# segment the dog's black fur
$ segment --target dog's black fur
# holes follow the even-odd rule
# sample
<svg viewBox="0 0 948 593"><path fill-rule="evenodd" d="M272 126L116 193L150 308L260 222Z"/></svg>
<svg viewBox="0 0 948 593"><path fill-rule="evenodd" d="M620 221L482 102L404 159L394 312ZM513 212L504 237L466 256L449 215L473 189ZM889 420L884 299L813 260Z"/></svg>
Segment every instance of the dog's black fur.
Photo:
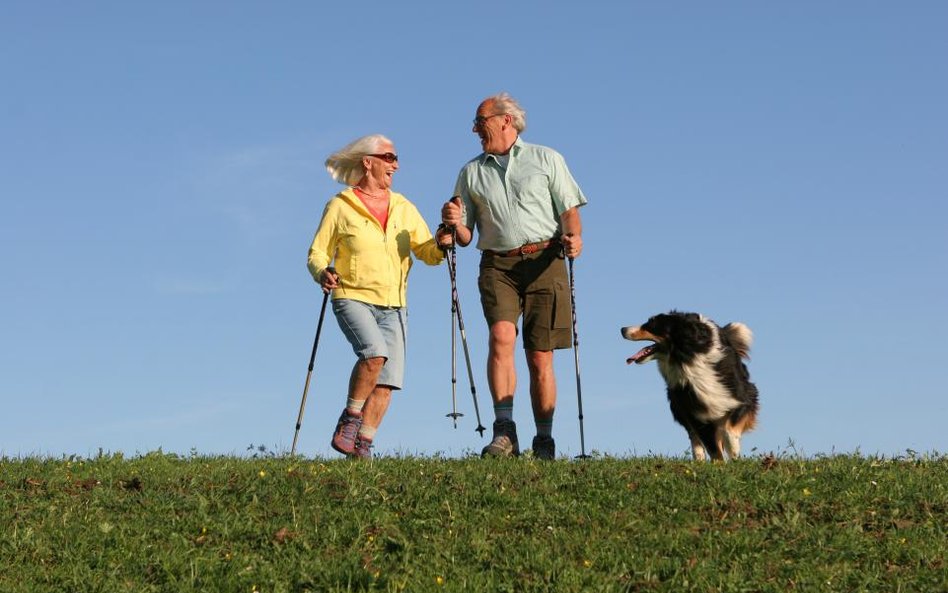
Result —
<svg viewBox="0 0 948 593"><path fill-rule="evenodd" d="M622 336L630 340L648 340L653 342L628 359L627 363L643 364L655 358L667 387L667 393L673 418L687 430L694 458L703 461L706 453L714 460L723 460L725 451L730 459L740 456L740 435L755 428L759 406L757 387L751 382L748 370L742 359L748 357L753 335L744 323L731 323L723 327L696 313L673 311L651 317L644 325L621 328Z"/></svg>

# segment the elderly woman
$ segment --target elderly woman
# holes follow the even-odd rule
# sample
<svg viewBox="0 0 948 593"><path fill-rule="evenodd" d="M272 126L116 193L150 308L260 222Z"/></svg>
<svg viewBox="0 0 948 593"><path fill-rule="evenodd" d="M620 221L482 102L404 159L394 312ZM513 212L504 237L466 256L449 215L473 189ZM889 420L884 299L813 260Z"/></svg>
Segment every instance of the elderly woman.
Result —
<svg viewBox="0 0 948 593"><path fill-rule="evenodd" d="M445 256L437 243L451 242L441 230L437 241L415 206L402 195L391 190L392 177L399 168L398 157L392 142L382 135L371 135L357 139L329 157L324 163L333 179L349 186L327 202L308 256L309 271L325 292L332 291L333 311L342 331L352 346L357 358L351 373L346 405L338 421L331 443L332 448L349 457L370 458L375 433L390 404L391 392L402 388L406 345L406 299L407 277L412 265L411 254L430 265L438 265Z"/></svg>

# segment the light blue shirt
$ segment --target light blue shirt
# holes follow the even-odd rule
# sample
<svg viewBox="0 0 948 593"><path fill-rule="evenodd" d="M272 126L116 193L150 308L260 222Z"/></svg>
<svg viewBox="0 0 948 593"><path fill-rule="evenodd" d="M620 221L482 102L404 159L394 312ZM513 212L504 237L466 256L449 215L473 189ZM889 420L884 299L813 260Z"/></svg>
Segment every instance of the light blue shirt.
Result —
<svg viewBox="0 0 948 593"><path fill-rule="evenodd" d="M562 233L560 215L571 208L585 205L587 200L570 173L562 156L553 149L524 142L518 137L510 151L506 169L496 155L484 153L466 163L459 173L454 194L461 197L463 206L461 222L468 228L476 228L478 235L477 248L481 250L507 251L525 244L548 240Z"/></svg>

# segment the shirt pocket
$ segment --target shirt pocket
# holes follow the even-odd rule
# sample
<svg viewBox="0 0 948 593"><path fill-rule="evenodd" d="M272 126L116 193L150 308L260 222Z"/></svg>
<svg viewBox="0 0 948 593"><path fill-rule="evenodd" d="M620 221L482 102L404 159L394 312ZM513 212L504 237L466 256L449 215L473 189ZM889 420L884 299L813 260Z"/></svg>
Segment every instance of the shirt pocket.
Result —
<svg viewBox="0 0 948 593"><path fill-rule="evenodd" d="M512 188L521 201L533 201L541 203L545 203L549 201L550 196L549 181L549 177L545 174L538 172L516 178L510 183Z"/></svg>

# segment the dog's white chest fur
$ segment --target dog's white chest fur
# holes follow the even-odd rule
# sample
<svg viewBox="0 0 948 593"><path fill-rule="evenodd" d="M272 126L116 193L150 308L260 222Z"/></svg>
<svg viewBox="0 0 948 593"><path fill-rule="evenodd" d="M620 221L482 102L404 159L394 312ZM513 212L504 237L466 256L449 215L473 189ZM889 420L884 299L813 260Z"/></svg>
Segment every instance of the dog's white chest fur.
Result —
<svg viewBox="0 0 948 593"><path fill-rule="evenodd" d="M696 419L706 422L722 418L738 404L727 389L721 382L715 370L715 364L724 357L719 344L715 339L715 346L709 353L700 355L693 361L684 365L670 364L665 360L658 360L660 372L669 387L682 387L690 385L706 410L696 413Z"/></svg>

